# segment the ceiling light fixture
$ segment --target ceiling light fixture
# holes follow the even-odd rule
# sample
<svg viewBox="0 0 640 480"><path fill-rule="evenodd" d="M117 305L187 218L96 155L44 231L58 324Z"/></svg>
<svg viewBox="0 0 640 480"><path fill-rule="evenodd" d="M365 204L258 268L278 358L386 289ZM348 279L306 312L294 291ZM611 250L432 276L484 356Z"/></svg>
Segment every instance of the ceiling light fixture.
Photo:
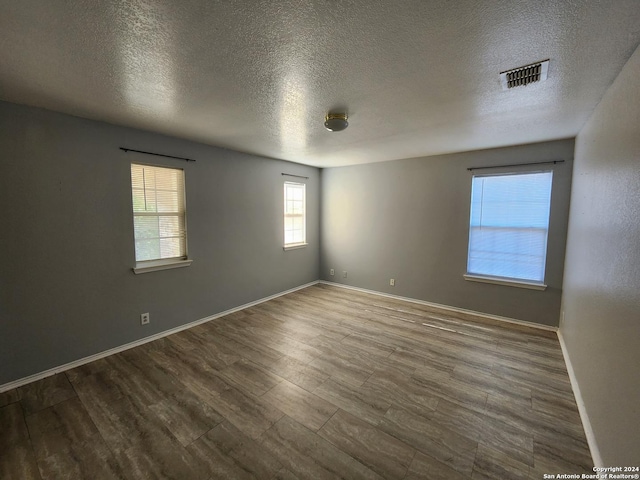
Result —
<svg viewBox="0 0 640 480"><path fill-rule="evenodd" d="M347 115L346 113L328 113L325 118L324 127L325 125L326 129L333 132L337 132L345 130L348 126Z"/></svg>

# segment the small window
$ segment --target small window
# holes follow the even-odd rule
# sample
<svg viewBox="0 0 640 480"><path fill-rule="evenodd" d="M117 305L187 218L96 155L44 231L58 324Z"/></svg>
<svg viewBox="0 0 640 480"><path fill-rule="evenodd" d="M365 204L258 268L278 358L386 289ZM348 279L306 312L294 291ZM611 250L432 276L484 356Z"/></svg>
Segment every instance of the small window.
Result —
<svg viewBox="0 0 640 480"><path fill-rule="evenodd" d="M187 259L186 220L184 173L182 169L160 167L136 164L131 164L132 191L136 268L175 263Z"/></svg>
<svg viewBox="0 0 640 480"><path fill-rule="evenodd" d="M497 278L543 285L544 281L552 180L552 171L520 174L474 176L472 182L472 190L467 275Z"/></svg>
<svg viewBox="0 0 640 480"><path fill-rule="evenodd" d="M306 198L305 185L300 183L284 182L284 247L287 248L297 247L306 245Z"/></svg>

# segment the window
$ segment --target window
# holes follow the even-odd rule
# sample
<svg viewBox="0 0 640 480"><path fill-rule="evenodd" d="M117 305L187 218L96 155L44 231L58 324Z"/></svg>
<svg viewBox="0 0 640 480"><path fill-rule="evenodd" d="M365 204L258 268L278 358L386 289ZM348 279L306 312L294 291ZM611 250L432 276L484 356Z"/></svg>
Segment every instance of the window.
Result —
<svg viewBox="0 0 640 480"><path fill-rule="evenodd" d="M543 288L545 270L552 178L552 172L538 172L534 173L474 176L472 182L471 208L467 273L465 277L470 280L479 280L478 276L515 281L515 283L538 285Z"/></svg>
<svg viewBox="0 0 640 480"><path fill-rule="evenodd" d="M133 272L138 273L179 266L186 266L192 262L186 260L187 256L184 174L182 169L159 167L136 164L131 164L131 173L136 267Z"/></svg>
<svg viewBox="0 0 640 480"><path fill-rule="evenodd" d="M284 182L284 245L285 249L298 247L306 245L306 220L305 216L306 212L306 198L305 185L300 183Z"/></svg>

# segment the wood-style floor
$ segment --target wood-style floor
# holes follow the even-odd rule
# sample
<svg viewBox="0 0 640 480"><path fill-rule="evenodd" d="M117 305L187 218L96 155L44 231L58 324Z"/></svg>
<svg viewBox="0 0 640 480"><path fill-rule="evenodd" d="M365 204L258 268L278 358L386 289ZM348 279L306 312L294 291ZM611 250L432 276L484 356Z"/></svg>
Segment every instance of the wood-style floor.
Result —
<svg viewBox="0 0 640 480"><path fill-rule="evenodd" d="M291 479L358 478L421 479L542 479L544 473L589 473L592 463L556 334L448 313L407 302L322 285L314 286L0 395L0 479L52 479Z"/></svg>

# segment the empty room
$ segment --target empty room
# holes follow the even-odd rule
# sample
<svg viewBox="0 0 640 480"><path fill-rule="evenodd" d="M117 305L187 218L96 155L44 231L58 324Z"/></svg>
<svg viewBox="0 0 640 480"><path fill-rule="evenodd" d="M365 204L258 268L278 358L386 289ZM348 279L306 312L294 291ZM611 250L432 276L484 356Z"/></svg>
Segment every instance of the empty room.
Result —
<svg viewBox="0 0 640 480"><path fill-rule="evenodd" d="M275 1L161 0L0 0L0 202L2 209L0 276L0 479L363 479L639 479L640 470L640 0Z"/></svg>

